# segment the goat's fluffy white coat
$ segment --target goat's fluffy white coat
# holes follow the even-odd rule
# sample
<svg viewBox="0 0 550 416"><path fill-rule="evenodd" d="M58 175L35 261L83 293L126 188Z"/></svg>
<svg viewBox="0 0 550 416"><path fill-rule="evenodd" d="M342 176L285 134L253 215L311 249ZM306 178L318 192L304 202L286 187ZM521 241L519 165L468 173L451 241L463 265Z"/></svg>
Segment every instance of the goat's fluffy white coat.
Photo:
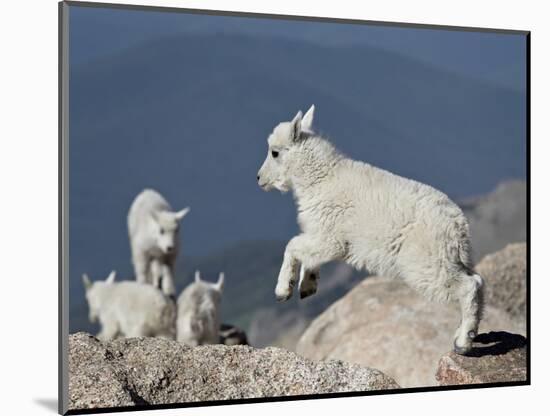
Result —
<svg viewBox="0 0 550 416"><path fill-rule="evenodd" d="M291 122L283 122L276 126L268 139L269 148L267 157L258 174L259 185L265 190L275 188L283 192L292 190L296 201L301 234L291 239L286 248L275 292L279 301L288 299L299 274L300 295L304 297L315 293L320 265L333 260L343 260L357 268L388 276L401 278L428 297L443 301L458 301L462 312L461 324L455 335L455 349L462 353L468 351L477 332L482 308L482 278L471 271L469 232L468 223L460 208L441 192L427 185L404 178L362 162L351 160L340 153L325 139L315 134L312 127L314 109L313 105L303 118L300 111Z"/></svg>
<svg viewBox="0 0 550 416"><path fill-rule="evenodd" d="M176 305L172 300L163 295L161 291L151 285L130 281L114 282L116 272L112 272L106 281L91 282L86 274L82 277L86 291L86 298L88 302L90 321L95 322L98 318L102 327L97 337L102 340L111 340L119 336L130 337L155 336L175 339Z"/></svg>
<svg viewBox="0 0 550 416"><path fill-rule="evenodd" d="M187 345L194 346L208 344L215 344L219 343L220 335L219 305L221 300L224 278L224 274L220 273L219 278L217 283L209 283L200 279L200 274L197 270L195 274L195 281L186 288L180 295L178 299L177 324L177 340Z"/></svg>
<svg viewBox="0 0 550 416"><path fill-rule="evenodd" d="M128 226L133 265L134 265L136 280L141 283L150 283L162 289L163 293L174 296L175 290L173 279L174 267L179 248L179 238L178 234L180 221L189 211L189 207L174 213L168 202L157 192L147 188L137 196L131 205L128 216Z"/></svg>

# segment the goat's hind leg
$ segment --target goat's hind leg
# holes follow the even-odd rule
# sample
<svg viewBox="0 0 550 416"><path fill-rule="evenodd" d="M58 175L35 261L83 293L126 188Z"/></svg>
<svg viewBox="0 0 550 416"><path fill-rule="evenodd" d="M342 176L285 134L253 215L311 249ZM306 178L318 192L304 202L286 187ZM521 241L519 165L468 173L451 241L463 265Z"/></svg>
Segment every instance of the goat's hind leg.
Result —
<svg viewBox="0 0 550 416"><path fill-rule="evenodd" d="M476 337L483 310L483 280L478 274L465 272L461 274L460 280L456 283L455 294L459 304L461 312L461 322L455 334L454 345L455 352L462 355L466 354L471 350L473 339Z"/></svg>

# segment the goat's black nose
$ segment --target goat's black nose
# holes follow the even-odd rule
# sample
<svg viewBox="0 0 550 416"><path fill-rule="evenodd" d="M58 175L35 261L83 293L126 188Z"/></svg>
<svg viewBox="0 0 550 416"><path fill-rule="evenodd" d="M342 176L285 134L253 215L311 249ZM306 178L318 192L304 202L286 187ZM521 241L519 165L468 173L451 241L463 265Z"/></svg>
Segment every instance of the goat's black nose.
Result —
<svg viewBox="0 0 550 416"><path fill-rule="evenodd" d="M169 246L165 249L167 249L167 252L172 252L173 251L173 247L171 246Z"/></svg>
<svg viewBox="0 0 550 416"><path fill-rule="evenodd" d="M260 177L261 176L257 175L257 179L259 182Z"/></svg>

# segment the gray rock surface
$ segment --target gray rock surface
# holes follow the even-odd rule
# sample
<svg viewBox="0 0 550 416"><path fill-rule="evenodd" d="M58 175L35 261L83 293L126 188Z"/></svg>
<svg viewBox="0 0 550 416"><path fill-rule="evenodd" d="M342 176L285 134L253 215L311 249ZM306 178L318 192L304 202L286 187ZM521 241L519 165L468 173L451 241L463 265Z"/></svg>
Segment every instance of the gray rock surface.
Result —
<svg viewBox="0 0 550 416"><path fill-rule="evenodd" d="M396 380L402 387L428 386L437 384L434 376L440 357L451 349L455 330L460 320L458 306L441 304L429 301L400 281L376 277L369 277L312 322L299 341L296 350L298 354L314 360L337 359L379 369ZM491 306L487 306L485 316L479 331L497 331L523 332L524 323L515 321L506 314Z"/></svg>
<svg viewBox="0 0 550 416"><path fill-rule="evenodd" d="M504 249L493 254L485 256L476 267L476 271L483 276L485 283L485 302L490 305L497 307L505 311L513 317L524 320L526 316L526 291L527 269L527 252L525 243L508 244Z"/></svg>
<svg viewBox="0 0 550 416"><path fill-rule="evenodd" d="M400 387L392 379L377 370L337 361L313 362L286 350L275 348L257 349L247 346L234 346L214 345L191 348L171 340L156 338L144 338L122 339L103 343L87 333L78 333L69 336L69 409L78 409L218 400L315 394L341 392L392 389Z"/></svg>
<svg viewBox="0 0 550 416"><path fill-rule="evenodd" d="M471 232L474 262L478 262L484 255L500 250L510 243L526 241L526 217L527 213L526 204L527 193L526 182L522 180L511 180L500 183L495 190L486 195L471 198L459 202L469 221Z"/></svg>
<svg viewBox="0 0 550 416"><path fill-rule="evenodd" d="M445 354L439 361L436 377L440 385L452 385L520 381L525 381L527 372L526 365L526 349L527 341L523 336L504 332L491 332L478 335L474 341L474 349L465 357L452 352Z"/></svg>

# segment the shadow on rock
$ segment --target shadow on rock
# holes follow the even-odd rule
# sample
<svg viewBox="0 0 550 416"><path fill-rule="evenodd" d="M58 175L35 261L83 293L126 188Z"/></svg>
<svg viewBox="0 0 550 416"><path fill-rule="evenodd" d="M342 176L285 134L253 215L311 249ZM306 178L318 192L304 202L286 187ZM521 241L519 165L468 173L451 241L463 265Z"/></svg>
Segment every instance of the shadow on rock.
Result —
<svg viewBox="0 0 550 416"><path fill-rule="evenodd" d="M521 335L508 333L503 331L493 332L479 334L474 340L474 344L472 350L466 355L470 357L481 357L491 355L502 355L506 354L512 350L525 347L527 344L526 338Z"/></svg>

